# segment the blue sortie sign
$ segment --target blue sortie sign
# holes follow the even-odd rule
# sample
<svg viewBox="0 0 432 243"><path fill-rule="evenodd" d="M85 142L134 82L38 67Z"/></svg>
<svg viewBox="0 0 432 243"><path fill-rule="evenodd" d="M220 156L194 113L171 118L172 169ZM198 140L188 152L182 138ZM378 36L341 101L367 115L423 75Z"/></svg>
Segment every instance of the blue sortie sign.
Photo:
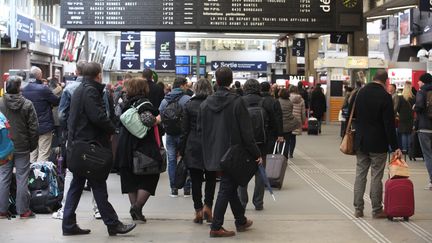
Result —
<svg viewBox="0 0 432 243"><path fill-rule="evenodd" d="M120 68L123 70L139 70L141 66L140 65L140 56L141 48L140 44L141 44L140 32L122 32L121 35L121 63Z"/></svg>
<svg viewBox="0 0 432 243"><path fill-rule="evenodd" d="M156 32L156 65L155 69L161 71L174 71L175 69L175 63L176 59L175 54L175 32Z"/></svg>
<svg viewBox="0 0 432 243"><path fill-rule="evenodd" d="M35 43L35 29L36 25L35 24L35 20L31 19L19 14L17 14L16 30L17 35L17 39L24 41Z"/></svg>
<svg viewBox="0 0 432 243"><path fill-rule="evenodd" d="M41 32L40 39L40 43L43 47L44 46L50 47L55 49L59 49L60 43L60 31L46 24L42 23L40 25Z"/></svg>
<svg viewBox="0 0 432 243"><path fill-rule="evenodd" d="M221 67L228 67L232 69L234 71L261 71L266 72L267 70L267 62L249 62L245 61L240 62L234 61L212 61L211 63L211 67L213 71L216 70Z"/></svg>

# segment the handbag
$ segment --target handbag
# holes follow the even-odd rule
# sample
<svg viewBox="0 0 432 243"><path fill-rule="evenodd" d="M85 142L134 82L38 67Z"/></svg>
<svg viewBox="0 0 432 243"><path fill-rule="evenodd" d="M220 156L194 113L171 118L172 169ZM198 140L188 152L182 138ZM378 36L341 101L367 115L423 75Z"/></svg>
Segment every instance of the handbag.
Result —
<svg viewBox="0 0 432 243"><path fill-rule="evenodd" d="M160 172L160 162L150 157L139 151L134 151L133 154L133 174L138 175L146 175L159 174Z"/></svg>
<svg viewBox="0 0 432 243"><path fill-rule="evenodd" d="M144 125L140 118L140 116L138 112L141 106L145 105L146 104L150 104L151 106L151 103L146 101L142 103L136 107L132 105L131 107L120 116L120 120L124 127L133 135L141 139L142 138L146 135L149 129L148 127Z"/></svg>
<svg viewBox="0 0 432 243"><path fill-rule="evenodd" d="M179 189L183 188L186 182L187 177L188 173L188 170L185 163L183 159L181 159L176 166L175 177L174 183L176 188Z"/></svg>
<svg viewBox="0 0 432 243"><path fill-rule="evenodd" d="M77 175L85 177L88 179L105 180L107 179L113 164L113 154L111 149L104 147L99 143L95 141L74 141L76 129L71 138L72 143L67 147L68 168L71 172ZM83 85L83 89L81 95L80 100L83 101L83 99L85 89L85 85ZM77 125L78 117L77 115L73 123L75 128ZM83 110L84 106L84 102L82 102L80 110Z"/></svg>
<svg viewBox="0 0 432 243"><path fill-rule="evenodd" d="M160 173L162 173L166 171L167 169L167 154L165 149L162 145L161 147L160 135L158 125L154 125L154 134L156 141L157 144L160 151L160 152L162 159L162 163L160 167Z"/></svg>
<svg viewBox="0 0 432 243"><path fill-rule="evenodd" d="M408 164L402 159L399 157L393 156L393 157L390 162L389 167L389 175L391 179L398 178L407 178L410 176Z"/></svg>
<svg viewBox="0 0 432 243"><path fill-rule="evenodd" d="M354 155L356 154L354 146L355 140L355 130L352 129L352 125L353 115L355 111L356 104L356 100L358 96L358 92L357 95L354 101L353 107L351 111L347 125L345 134L342 141L340 145L340 151L345 154L348 155Z"/></svg>

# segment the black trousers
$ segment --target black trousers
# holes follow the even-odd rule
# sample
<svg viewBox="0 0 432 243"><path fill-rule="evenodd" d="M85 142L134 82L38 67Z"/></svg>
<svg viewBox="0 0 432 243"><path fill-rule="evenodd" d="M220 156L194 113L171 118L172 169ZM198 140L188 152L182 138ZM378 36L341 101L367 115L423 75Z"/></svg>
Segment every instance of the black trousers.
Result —
<svg viewBox="0 0 432 243"><path fill-rule="evenodd" d="M191 168L189 169L192 182L192 196L194 204L194 209L198 210L203 208L202 195L202 185L205 180L205 189L204 193L205 197L204 200L204 204L211 208L212 208L213 204L216 184L216 171L206 171L199 169L195 169Z"/></svg>
<svg viewBox="0 0 432 243"><path fill-rule="evenodd" d="M116 213L114 209L108 200L107 185L105 180L101 181L97 180L88 179L85 177L74 175L68 192L64 209L62 227L63 231L71 231L77 224L75 212L79 203L84 187L86 180L88 180L91 188L100 213L104 222L108 226L117 226L120 222Z"/></svg>
<svg viewBox="0 0 432 243"><path fill-rule="evenodd" d="M246 224L245 210L240 201L238 196L237 189L239 185L229 176L225 174L223 174L221 179L219 191L218 195L214 209L213 221L211 227L212 230L220 230L223 225L224 221L224 216L229 202L233 214L235 219L236 226Z"/></svg>

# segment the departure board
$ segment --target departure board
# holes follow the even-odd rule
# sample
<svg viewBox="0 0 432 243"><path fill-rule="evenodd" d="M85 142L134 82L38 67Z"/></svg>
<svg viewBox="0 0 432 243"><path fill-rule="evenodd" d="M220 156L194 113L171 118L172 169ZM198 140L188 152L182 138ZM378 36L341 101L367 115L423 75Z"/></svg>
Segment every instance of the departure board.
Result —
<svg viewBox="0 0 432 243"><path fill-rule="evenodd" d="M240 31L259 32L286 32L290 31L307 32L349 32L362 28L362 1L354 1L355 5L344 5L346 1L326 0L142 0L138 1L118 0L61 0L61 27L71 30L142 30L203 31L236 32Z"/></svg>

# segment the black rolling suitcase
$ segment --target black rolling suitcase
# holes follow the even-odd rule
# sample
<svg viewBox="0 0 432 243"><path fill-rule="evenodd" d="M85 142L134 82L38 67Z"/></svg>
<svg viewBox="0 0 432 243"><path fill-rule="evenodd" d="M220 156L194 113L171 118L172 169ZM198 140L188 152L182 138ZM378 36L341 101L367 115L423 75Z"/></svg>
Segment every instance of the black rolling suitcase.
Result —
<svg viewBox="0 0 432 243"><path fill-rule="evenodd" d="M274 149L273 154L268 154L266 157L266 168L265 170L271 186L276 188L281 189L283 184L284 179L288 163L287 164L287 159L283 154L283 152L285 148L285 142L282 149L280 153L276 151L280 144L276 142Z"/></svg>
<svg viewBox="0 0 432 243"><path fill-rule="evenodd" d="M318 135L319 133L319 123L317 119L313 117L310 117L308 120L308 135Z"/></svg>
<svg viewBox="0 0 432 243"><path fill-rule="evenodd" d="M413 131L411 135L411 141L408 153L410 161L411 160L416 161L416 158L423 158L423 156L419 140L417 131Z"/></svg>

